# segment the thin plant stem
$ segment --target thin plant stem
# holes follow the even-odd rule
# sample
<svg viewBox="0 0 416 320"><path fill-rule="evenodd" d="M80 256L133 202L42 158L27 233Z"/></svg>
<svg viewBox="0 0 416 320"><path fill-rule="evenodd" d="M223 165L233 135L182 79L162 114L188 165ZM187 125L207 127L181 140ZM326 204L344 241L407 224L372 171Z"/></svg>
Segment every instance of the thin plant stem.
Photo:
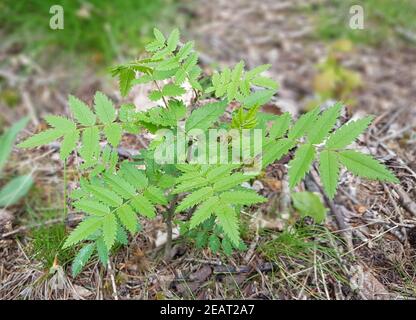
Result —
<svg viewBox="0 0 416 320"><path fill-rule="evenodd" d="M168 207L167 213L165 217L165 221L167 228L167 237L165 247L164 260L169 261L171 257L172 241L173 234L172 229L173 228L172 223L174 212L176 202L178 198L176 194L172 199L169 204L169 209Z"/></svg>
<svg viewBox="0 0 416 320"><path fill-rule="evenodd" d="M67 172L66 159L64 160L63 169L63 173L64 187L63 185L64 190L63 209L63 214L65 218L67 215Z"/></svg>

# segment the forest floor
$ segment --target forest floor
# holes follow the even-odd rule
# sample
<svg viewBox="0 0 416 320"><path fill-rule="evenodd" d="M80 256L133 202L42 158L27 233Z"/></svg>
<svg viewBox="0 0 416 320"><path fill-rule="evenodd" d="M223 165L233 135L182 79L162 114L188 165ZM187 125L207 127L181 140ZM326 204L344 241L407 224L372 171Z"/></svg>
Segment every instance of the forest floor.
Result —
<svg viewBox="0 0 416 320"><path fill-rule="evenodd" d="M401 181L401 185L388 185L356 178L346 172L341 172L341 183L334 201L323 198L330 212L324 225L316 225L308 221L300 222L290 202L290 195L287 185L287 167L284 161L271 165L263 176L252 183L252 187L269 198L269 202L244 213L245 227L242 234L249 250L228 257L193 248L192 244L177 240L172 253L172 262L164 263L162 252L156 245L165 232L162 219L143 223L143 231L133 239L128 247L119 249L113 258L111 270L102 268L97 261L91 262L78 278L72 279L67 271L73 252L57 252L66 230L74 225L79 218L75 211L63 216L63 174L57 151L54 147L42 148L31 154L17 150L8 168L13 173L29 168L35 173L36 187L25 204L4 210L0 216L0 299L34 298L39 299L101 299L174 299L178 298L201 299L245 298L266 299L389 299L416 298L416 46L405 42L391 44L388 40L378 46L355 45L353 51L342 58L342 64L359 73L362 79L362 86L353 92L355 102L343 117L347 119L372 114L376 116L374 122L355 147L371 154L390 167ZM263 1L259 3L247 0L215 0L192 6L192 18L186 38L195 39L208 73L211 64L230 65L244 59L248 68L271 62L270 76L280 83L279 93L267 107L268 112L280 113L288 110L296 116L306 109L309 101L315 97L313 80L317 72L316 66L328 53L328 45L314 35L314 16L302 9L303 1ZM66 71L50 73L21 57L13 60L7 80L19 82L23 95L24 113L29 112L38 129L42 127L40 115L59 109L67 113L66 99L68 79L59 78ZM91 101L94 91L100 88L118 101L115 82L99 80L91 74L75 94L87 101ZM321 193L316 170L312 170L298 190L307 190ZM128 158L139 143L133 135L123 141L122 150ZM31 70L31 75L22 79L12 73L23 65ZM68 162L67 177L71 188L77 183L70 178L77 176L74 167ZM128 99L140 101L139 91ZM45 244L55 239L58 244L49 248ZM20 115L16 111L7 122Z"/></svg>

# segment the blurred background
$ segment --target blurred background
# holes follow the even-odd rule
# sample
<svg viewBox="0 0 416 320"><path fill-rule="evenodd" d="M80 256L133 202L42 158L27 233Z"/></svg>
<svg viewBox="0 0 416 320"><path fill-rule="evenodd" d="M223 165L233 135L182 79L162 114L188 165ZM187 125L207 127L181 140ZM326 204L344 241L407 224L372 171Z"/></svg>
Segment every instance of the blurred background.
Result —
<svg viewBox="0 0 416 320"><path fill-rule="evenodd" d="M195 39L198 47L206 57L209 66L229 64L245 59L249 68L266 62L273 65L272 76L282 84L279 96L280 103L297 111L307 109L328 99L344 100L351 108L360 107L372 113L408 105L414 101L416 28L416 2L411 0L321 1L317 0L273 1L234 1L126 0L112 1L56 0L4 1L0 1L0 102L1 106L0 127L6 126L27 113L36 125L44 113L65 111L68 92L89 100L97 88L112 94L116 89L116 82L109 78L107 71L113 64L140 56L154 26L167 32L175 26L180 28L185 39ZM53 16L50 10L53 5L60 5L63 9L64 20L63 29L51 30L50 21ZM349 24L355 12L350 12L351 6L359 4L363 10L363 29L353 29Z"/></svg>
<svg viewBox="0 0 416 320"><path fill-rule="evenodd" d="M144 45L152 37L152 30L155 25L166 33L175 27L180 29L184 40L195 40L197 49L201 52L201 61L208 74L215 67L231 65L244 58L248 68L267 63L273 65L269 75L281 84L273 107L297 114L319 105L342 99L351 113L361 112L377 114L400 112L391 130L407 129L400 137L404 136L403 145L414 151L414 146L405 137L414 137L414 122L416 71L416 2L412 0L365 0L361 1L339 0L276 0L254 1L244 0L228 1L224 0L202 1L178 0L120 0L116 2L93 0L30 0L12 1L2 0L0 6L0 131L27 115L30 119L29 130L41 129L43 116L48 113L67 113L67 94L73 94L89 103L97 89L120 101L117 82L109 76L109 68L117 63L124 62L141 56ZM63 9L63 28L53 29L55 13L54 4ZM140 91L135 90L126 100L141 104Z"/></svg>
<svg viewBox="0 0 416 320"><path fill-rule="evenodd" d="M67 105L68 93L90 103L96 90L103 91L118 103L122 101L136 101L140 92L135 90L126 98L119 97L117 81L110 77L108 70L112 65L139 57L155 26L167 33L176 26L180 29L184 40L195 40L206 73L210 73L214 67L231 65L244 58L248 68L267 63L272 64L269 75L281 84L272 106L272 112L289 111L297 115L315 106L342 100L347 106L349 115L376 114L378 130L372 132L373 136L412 170L416 172L416 0L334 0L330 1L310 0L212 0L208 1L162 0L121 0L113 1L91 0L0 0L0 134L27 116L26 134L46 128L42 118L45 114L68 114ZM62 199L62 165L55 150L43 149L32 151L14 149L5 165L5 146L0 152L0 189L13 177L32 173L34 187L19 205L1 213L0 219L19 219L18 225L35 224L61 215L63 208L58 199ZM30 232L31 244L47 266L51 267L65 233L65 224L58 224L54 230ZM49 11L54 4L63 7L64 20L63 29L51 30L50 21L54 14ZM357 11L350 12L353 5L359 5L363 14L363 29L353 29ZM59 252L59 260L63 265L74 253ZM13 138L24 124L20 123L14 130ZM71 170L67 177L71 185Z"/></svg>

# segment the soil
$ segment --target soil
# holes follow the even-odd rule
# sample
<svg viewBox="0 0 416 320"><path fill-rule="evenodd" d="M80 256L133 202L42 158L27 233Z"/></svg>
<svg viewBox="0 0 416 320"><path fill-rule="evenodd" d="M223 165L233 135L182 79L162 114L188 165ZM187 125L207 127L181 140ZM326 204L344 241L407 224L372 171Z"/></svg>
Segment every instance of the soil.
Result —
<svg viewBox="0 0 416 320"><path fill-rule="evenodd" d="M62 298L91 299L95 298L148 299L183 298L208 299L231 298L280 299L326 298L337 299L416 298L416 226L415 200L416 196L416 47L404 42L393 46L381 44L378 48L356 45L354 51L343 58L342 64L360 73L364 86L355 92L356 105L350 108L346 118L359 117L368 114L376 115L374 123L356 145L358 149L370 153L391 168L402 182L395 186L359 179L346 172L341 172L341 184L335 199L327 202L330 212L325 227L337 235L336 239L329 238L312 240L337 253L335 257L329 259L324 253L318 252L316 258L320 264L321 276L313 265L305 259L282 256L275 260L268 258L260 248L279 234L286 225L293 223L293 217L287 217L286 213L293 212L288 197L286 159L269 167L265 176L256 182L258 189L272 200L261 208L259 217L271 232L249 235L249 250L226 258L213 254L208 250L196 250L186 243L177 243L172 254L173 260L168 265L162 261L162 251L154 248L155 239L165 230L161 219L144 223L143 230L127 248L119 250L112 262L114 271L105 270L92 263L76 280L58 270L52 278L47 278L39 262L27 255L30 238L23 231L0 240L0 299L23 298ZM185 36L196 40L209 72L211 61L223 65L231 65L244 58L247 68L266 63L273 65L269 75L282 85L271 106L279 112L289 111L297 115L305 110L308 99L314 96L312 84L317 64L327 55L328 45L314 36L314 20L300 9L305 1L284 1L214 0L192 5L193 19ZM61 169L55 151L42 150L32 156L39 170L36 176L38 186L50 188L61 185L62 179L53 174ZM66 89L57 88L47 91L48 85L37 83L52 100L35 94L36 101L47 101L45 109L57 109L49 101L60 101L61 109L66 110L61 98L67 94ZM110 94L115 91L92 76L80 92L85 99L91 98L94 91L100 87ZM312 172L297 190L321 191L316 183L316 172ZM8 226L8 233L24 225L22 208L11 208L16 221ZM128 136L124 142L123 148L131 150L131 145L140 145L134 136ZM33 83L25 82L26 91L40 91ZM23 162L25 157L20 151L13 156ZM45 110L36 109L35 114L43 114ZM46 165L40 161L52 156ZM111 284L115 278L116 290Z"/></svg>

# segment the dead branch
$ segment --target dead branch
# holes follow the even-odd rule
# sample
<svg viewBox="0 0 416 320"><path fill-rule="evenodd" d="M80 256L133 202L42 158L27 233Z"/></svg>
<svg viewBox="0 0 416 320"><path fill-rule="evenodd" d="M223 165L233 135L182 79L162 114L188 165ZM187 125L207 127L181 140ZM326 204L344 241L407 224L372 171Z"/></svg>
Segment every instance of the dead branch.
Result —
<svg viewBox="0 0 416 320"><path fill-rule="evenodd" d="M416 216L416 202L412 200L407 192L405 192L401 185L394 185L394 189L398 194L400 198L400 201L403 207L410 213L414 216Z"/></svg>

